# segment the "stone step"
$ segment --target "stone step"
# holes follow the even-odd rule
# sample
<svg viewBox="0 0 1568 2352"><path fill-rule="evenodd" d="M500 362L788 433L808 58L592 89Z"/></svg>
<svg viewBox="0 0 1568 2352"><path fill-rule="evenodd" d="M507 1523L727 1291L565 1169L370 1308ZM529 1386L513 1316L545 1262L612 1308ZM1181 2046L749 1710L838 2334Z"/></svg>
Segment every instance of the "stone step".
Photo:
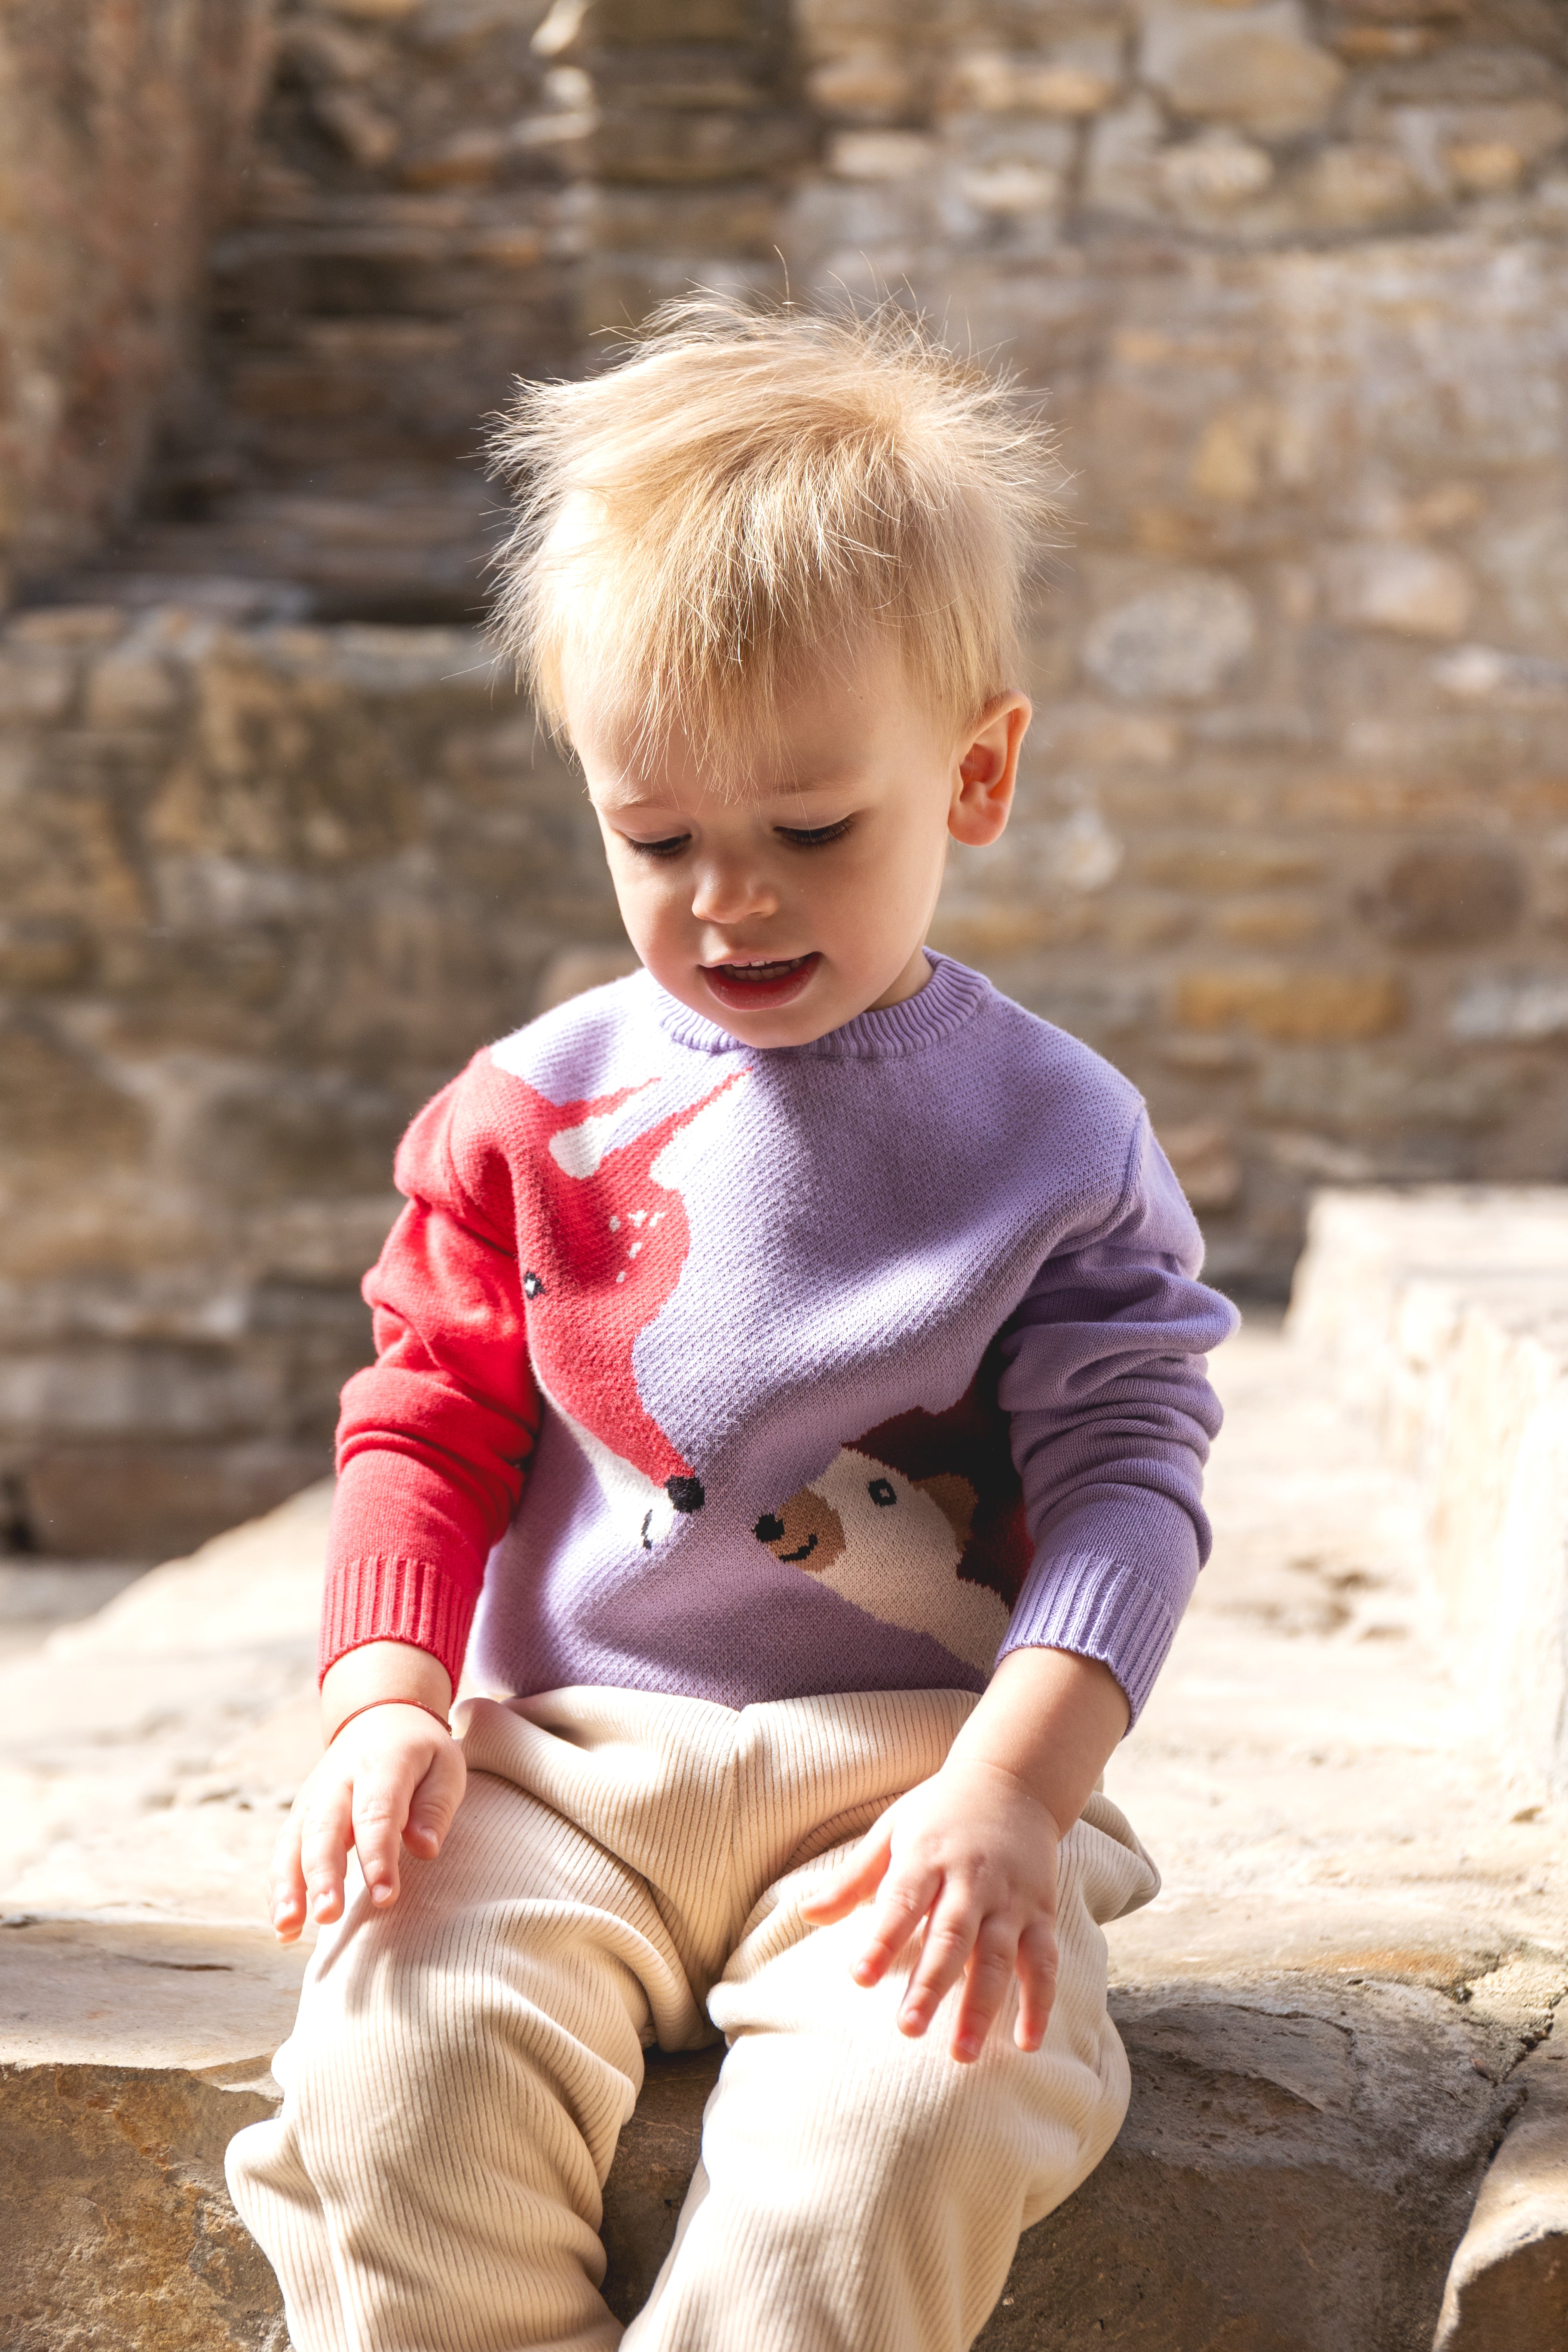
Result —
<svg viewBox="0 0 1568 2352"><path fill-rule="evenodd" d="M1026 2235L1000 2305L980 2341L985 2352L1038 2352L1084 2340L1147 2352L1231 2341L1276 2352L1427 2352L1447 2265L1500 2132L1521 2100L1509 2074L1522 2045L1505 2026L1396 1984L1329 1990L1286 1980L1227 1999L1191 1987L1119 1996L1115 2011L1134 2069L1132 2110L1110 2158L1064 2208ZM268 2059L288 2028L304 1961L256 1930L28 1917L0 1927L0 2179L14 2223L0 2253L0 2301L11 2318L7 2351L280 2352L286 2341L276 2282L233 2214L221 2178L227 2137L276 2106ZM619 2147L605 2192L606 2298L623 2320L640 2308L672 2237L721 2053L651 2059L643 2096ZM1513 2336L1513 2352L1546 2352L1551 2336ZM1452 2338L1463 2349L1492 2340L1472 2333Z"/></svg>
<svg viewBox="0 0 1568 2352"><path fill-rule="evenodd" d="M1157 1902L1110 1930L1114 2012L1132 2062L1133 2104L1107 2162L1063 2208L1027 2234L983 2341L986 2352L1055 2352L1090 2342L1124 2352L1429 2352L1451 2265L1447 2352L1563 2352L1555 2305L1563 2237L1552 2013L1567 1985L1560 1804L1511 1780L1425 1635L1420 1495L1338 1401L1323 1360L1263 1329L1244 1334L1217 1366L1230 1419L1212 1480L1217 1550L1153 1702L1108 1777L1166 1872ZM310 1660L327 1496L321 1489L152 1575L0 1671L0 1768L15 1836L0 1945L0 2177L25 2221L0 2242L0 2308L16 2315L5 2352L284 2352L278 2291L233 2217L220 2184L223 2144L277 2095L265 2062L287 2027L301 1959L275 1948L259 1923L259 1873L280 1807L313 1754ZM606 2187L607 2297L624 2317L638 2307L672 2234L719 2055L655 2059Z"/></svg>

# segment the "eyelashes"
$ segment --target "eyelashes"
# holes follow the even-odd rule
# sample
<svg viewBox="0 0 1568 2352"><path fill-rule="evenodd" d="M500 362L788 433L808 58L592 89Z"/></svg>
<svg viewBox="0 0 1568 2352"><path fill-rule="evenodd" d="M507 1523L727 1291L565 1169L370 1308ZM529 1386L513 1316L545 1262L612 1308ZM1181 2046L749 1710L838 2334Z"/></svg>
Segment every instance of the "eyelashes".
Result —
<svg viewBox="0 0 1568 2352"><path fill-rule="evenodd" d="M627 846L638 856L665 861L678 857L689 845L690 835L679 835L658 841L647 842L622 835Z"/></svg>
<svg viewBox="0 0 1568 2352"><path fill-rule="evenodd" d="M779 837L793 846L808 847L823 846L843 838L850 829L853 819L847 817L830 825L811 829L800 829L779 827L774 829Z"/></svg>
<svg viewBox="0 0 1568 2352"><path fill-rule="evenodd" d="M809 849L828 845L844 838L851 828L853 819L847 816L834 824L817 828L792 828L780 826L773 828L776 837L790 846ZM636 856L663 862L676 859L690 845L690 835L682 835L650 842L622 836Z"/></svg>

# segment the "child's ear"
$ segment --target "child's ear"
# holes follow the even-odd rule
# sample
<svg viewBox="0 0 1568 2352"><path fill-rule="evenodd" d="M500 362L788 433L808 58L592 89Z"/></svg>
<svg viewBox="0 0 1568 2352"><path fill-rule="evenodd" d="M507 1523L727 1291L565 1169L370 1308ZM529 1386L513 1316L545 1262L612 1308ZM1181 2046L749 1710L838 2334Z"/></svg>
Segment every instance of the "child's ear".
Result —
<svg viewBox="0 0 1568 2352"><path fill-rule="evenodd" d="M989 703L963 741L956 758L949 818L949 834L967 846L988 846L999 837L1007 822L1015 794L1019 752L1032 713L1032 704L1022 692L1014 691Z"/></svg>

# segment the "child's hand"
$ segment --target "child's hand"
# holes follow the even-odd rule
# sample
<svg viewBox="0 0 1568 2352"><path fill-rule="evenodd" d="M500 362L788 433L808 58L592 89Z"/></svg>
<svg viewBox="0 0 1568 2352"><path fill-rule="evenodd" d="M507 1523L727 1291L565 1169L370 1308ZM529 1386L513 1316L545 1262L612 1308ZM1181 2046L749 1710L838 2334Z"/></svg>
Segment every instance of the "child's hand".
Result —
<svg viewBox="0 0 1568 2352"><path fill-rule="evenodd" d="M435 1859L464 1793L467 1769L460 1747L445 1727L421 1706L391 1701L374 1705L344 1724L300 1790L276 1844L268 1887L274 1932L284 1943L298 1939L308 1916L324 1925L342 1915L348 1850L354 1847L373 1904L386 1906L398 1897L400 1844L419 1859Z"/></svg>
<svg viewBox="0 0 1568 2352"><path fill-rule="evenodd" d="M924 1920L922 1945L898 2020L901 2032L923 2036L942 1997L962 1975L966 1979L949 2049L961 2063L976 2059L1016 1973L1021 1995L1014 2038L1020 2050L1037 2050L1044 2039L1054 1996L1057 1962L1055 1923L1058 1827L1051 1812L1012 1772L994 1763L953 1755L939 1772L896 1801L860 1843L822 1894L802 1906L812 1925L830 1925L876 1897L872 1934L852 1973L863 1987L879 1983Z"/></svg>
<svg viewBox="0 0 1568 2352"><path fill-rule="evenodd" d="M955 2061L975 2060L1017 1974L1021 1995L1014 2039L1022 2051L1041 2047L1053 2003L1057 1966L1055 1927L1058 1850L1128 1724L1128 1703L1109 1670L1092 1659L1047 1647L1020 1647L1003 1657L940 1771L893 1803L803 1915L815 1926L840 1921L861 1902L878 1901L871 1938L852 1973L862 1986L878 1983L924 1920L921 1951L898 2019L901 2032L922 2036L942 1998L962 1975L966 1980L949 2048Z"/></svg>

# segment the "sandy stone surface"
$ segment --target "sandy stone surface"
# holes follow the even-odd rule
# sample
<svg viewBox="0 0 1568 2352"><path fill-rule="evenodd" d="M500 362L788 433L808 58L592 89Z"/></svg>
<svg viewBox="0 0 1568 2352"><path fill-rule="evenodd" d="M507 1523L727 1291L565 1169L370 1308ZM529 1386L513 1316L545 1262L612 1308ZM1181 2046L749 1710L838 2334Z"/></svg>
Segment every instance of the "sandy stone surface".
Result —
<svg viewBox="0 0 1568 2352"><path fill-rule="evenodd" d="M319 1748L314 1687L315 1632L330 1488L314 1486L264 1517L136 1580L91 1619L60 1626L36 1648L0 1664L0 1788L14 1830L0 1895L4 1912L65 1913L266 1928L262 1873L280 1819Z"/></svg>
<svg viewBox="0 0 1568 2352"><path fill-rule="evenodd" d="M1210 1472L1216 1549L1142 1723L1108 1772L1108 1788L1133 1818L1165 1876L1157 1902L1111 1931L1116 1969L1130 1984L1186 1978L1231 1982L1266 1967L1450 1987L1473 1982L1487 2000L1516 1955L1568 1949L1568 1877L1563 1860L1563 1812L1535 1782L1505 1770L1438 1655L1432 1604L1422 1580L1425 1513L1415 1482L1387 1465L1370 1425L1338 1403L1328 1368L1258 1325L1232 1342L1215 1366L1230 1417Z"/></svg>

